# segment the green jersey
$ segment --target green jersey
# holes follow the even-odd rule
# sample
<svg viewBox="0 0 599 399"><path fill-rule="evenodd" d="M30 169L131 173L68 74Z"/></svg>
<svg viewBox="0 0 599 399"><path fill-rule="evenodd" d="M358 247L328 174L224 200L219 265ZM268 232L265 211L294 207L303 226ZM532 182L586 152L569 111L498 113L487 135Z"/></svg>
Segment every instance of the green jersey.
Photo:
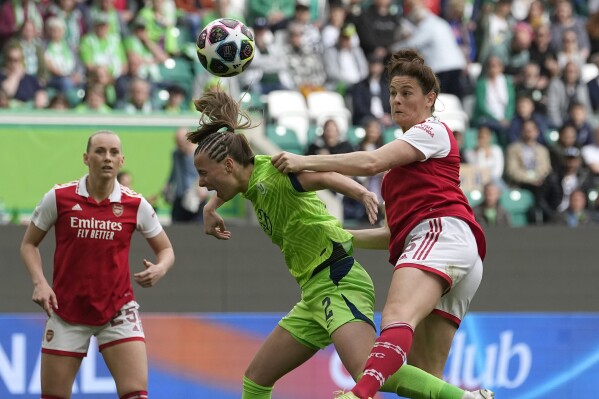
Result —
<svg viewBox="0 0 599 399"><path fill-rule="evenodd" d="M255 156L254 168L249 182L247 192L242 195L252 202L256 214L261 227L270 236L273 243L280 247L289 271L302 287L310 278L314 269L330 257L333 250L333 242L344 243L351 240L351 234L344 230L339 221L328 213L324 204L314 192L304 192L294 174L287 175L279 172L271 163L271 156Z"/></svg>

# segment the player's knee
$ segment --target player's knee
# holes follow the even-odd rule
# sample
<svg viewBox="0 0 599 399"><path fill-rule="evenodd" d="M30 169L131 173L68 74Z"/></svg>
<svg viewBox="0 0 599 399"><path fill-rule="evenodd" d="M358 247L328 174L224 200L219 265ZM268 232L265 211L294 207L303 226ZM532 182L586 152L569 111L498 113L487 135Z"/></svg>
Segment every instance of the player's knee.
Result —
<svg viewBox="0 0 599 399"><path fill-rule="evenodd" d="M146 391L136 391L125 394L119 398L121 399L148 399L148 392Z"/></svg>

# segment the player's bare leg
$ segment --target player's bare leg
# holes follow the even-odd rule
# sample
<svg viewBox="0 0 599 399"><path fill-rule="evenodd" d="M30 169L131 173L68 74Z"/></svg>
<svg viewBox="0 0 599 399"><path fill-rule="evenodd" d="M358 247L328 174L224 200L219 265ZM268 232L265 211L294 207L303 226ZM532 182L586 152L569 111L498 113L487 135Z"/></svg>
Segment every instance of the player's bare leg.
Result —
<svg viewBox="0 0 599 399"><path fill-rule="evenodd" d="M444 369L454 336L457 330L457 326L447 319L436 314L432 313L421 321L415 331L411 350L408 356L408 363L442 379Z"/></svg>
<svg viewBox="0 0 599 399"><path fill-rule="evenodd" d="M72 387L83 358L78 357L54 355L52 354L42 353L41 358L41 383L42 397L46 395L66 399L70 398L72 393Z"/></svg>
<svg viewBox="0 0 599 399"><path fill-rule="evenodd" d="M367 358L371 351L376 338L376 332L372 326L364 322L351 322L345 324L334 331L331 337L336 350L343 364L356 382L363 371Z"/></svg>
<svg viewBox="0 0 599 399"><path fill-rule="evenodd" d="M276 381L311 358L317 351L306 346L297 341L288 331L277 325L264 342L252 360L245 373L245 377L257 384L264 387L272 387Z"/></svg>
<svg viewBox="0 0 599 399"><path fill-rule="evenodd" d="M108 368L112 375L115 381L119 398L134 392L147 392L148 386L148 367L146 347L145 342L141 341L130 341L106 347L102 351L102 355Z"/></svg>

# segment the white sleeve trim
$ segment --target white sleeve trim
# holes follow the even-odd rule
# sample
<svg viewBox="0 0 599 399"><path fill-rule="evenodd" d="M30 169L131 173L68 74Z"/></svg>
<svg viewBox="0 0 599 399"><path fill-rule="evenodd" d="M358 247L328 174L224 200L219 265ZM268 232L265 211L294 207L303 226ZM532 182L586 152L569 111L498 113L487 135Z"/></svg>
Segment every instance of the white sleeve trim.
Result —
<svg viewBox="0 0 599 399"><path fill-rule="evenodd" d="M155 211L145 198L142 197L138 210L137 219L137 230L146 238L151 238L157 236L163 229L156 215Z"/></svg>
<svg viewBox="0 0 599 399"><path fill-rule="evenodd" d="M421 161L425 161L431 158L444 158L450 153L451 146L446 127L442 123L435 121L426 121L413 127L397 138L408 143L424 154L425 158Z"/></svg>
<svg viewBox="0 0 599 399"><path fill-rule="evenodd" d="M42 230L48 232L55 223L57 219L57 212L56 197L55 188L46 193L40 202L36 207L33 213L31 218L31 222L38 228Z"/></svg>

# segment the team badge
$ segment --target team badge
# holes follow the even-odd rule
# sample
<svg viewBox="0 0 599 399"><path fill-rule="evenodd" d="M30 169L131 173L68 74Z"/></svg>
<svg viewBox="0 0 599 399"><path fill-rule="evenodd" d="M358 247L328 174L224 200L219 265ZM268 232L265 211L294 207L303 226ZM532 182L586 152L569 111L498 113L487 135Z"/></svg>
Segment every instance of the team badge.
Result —
<svg viewBox="0 0 599 399"><path fill-rule="evenodd" d="M266 193L266 188L262 183L258 183L256 186L257 190L263 195L267 194Z"/></svg>
<svg viewBox="0 0 599 399"><path fill-rule="evenodd" d="M117 204L113 204L112 211L113 209L113 213L116 217L120 217L123 213L123 209L124 211L123 205L119 203L115 203Z"/></svg>
<svg viewBox="0 0 599 399"><path fill-rule="evenodd" d="M46 340L47 342L51 342L54 336L54 331L50 329L46 331Z"/></svg>

